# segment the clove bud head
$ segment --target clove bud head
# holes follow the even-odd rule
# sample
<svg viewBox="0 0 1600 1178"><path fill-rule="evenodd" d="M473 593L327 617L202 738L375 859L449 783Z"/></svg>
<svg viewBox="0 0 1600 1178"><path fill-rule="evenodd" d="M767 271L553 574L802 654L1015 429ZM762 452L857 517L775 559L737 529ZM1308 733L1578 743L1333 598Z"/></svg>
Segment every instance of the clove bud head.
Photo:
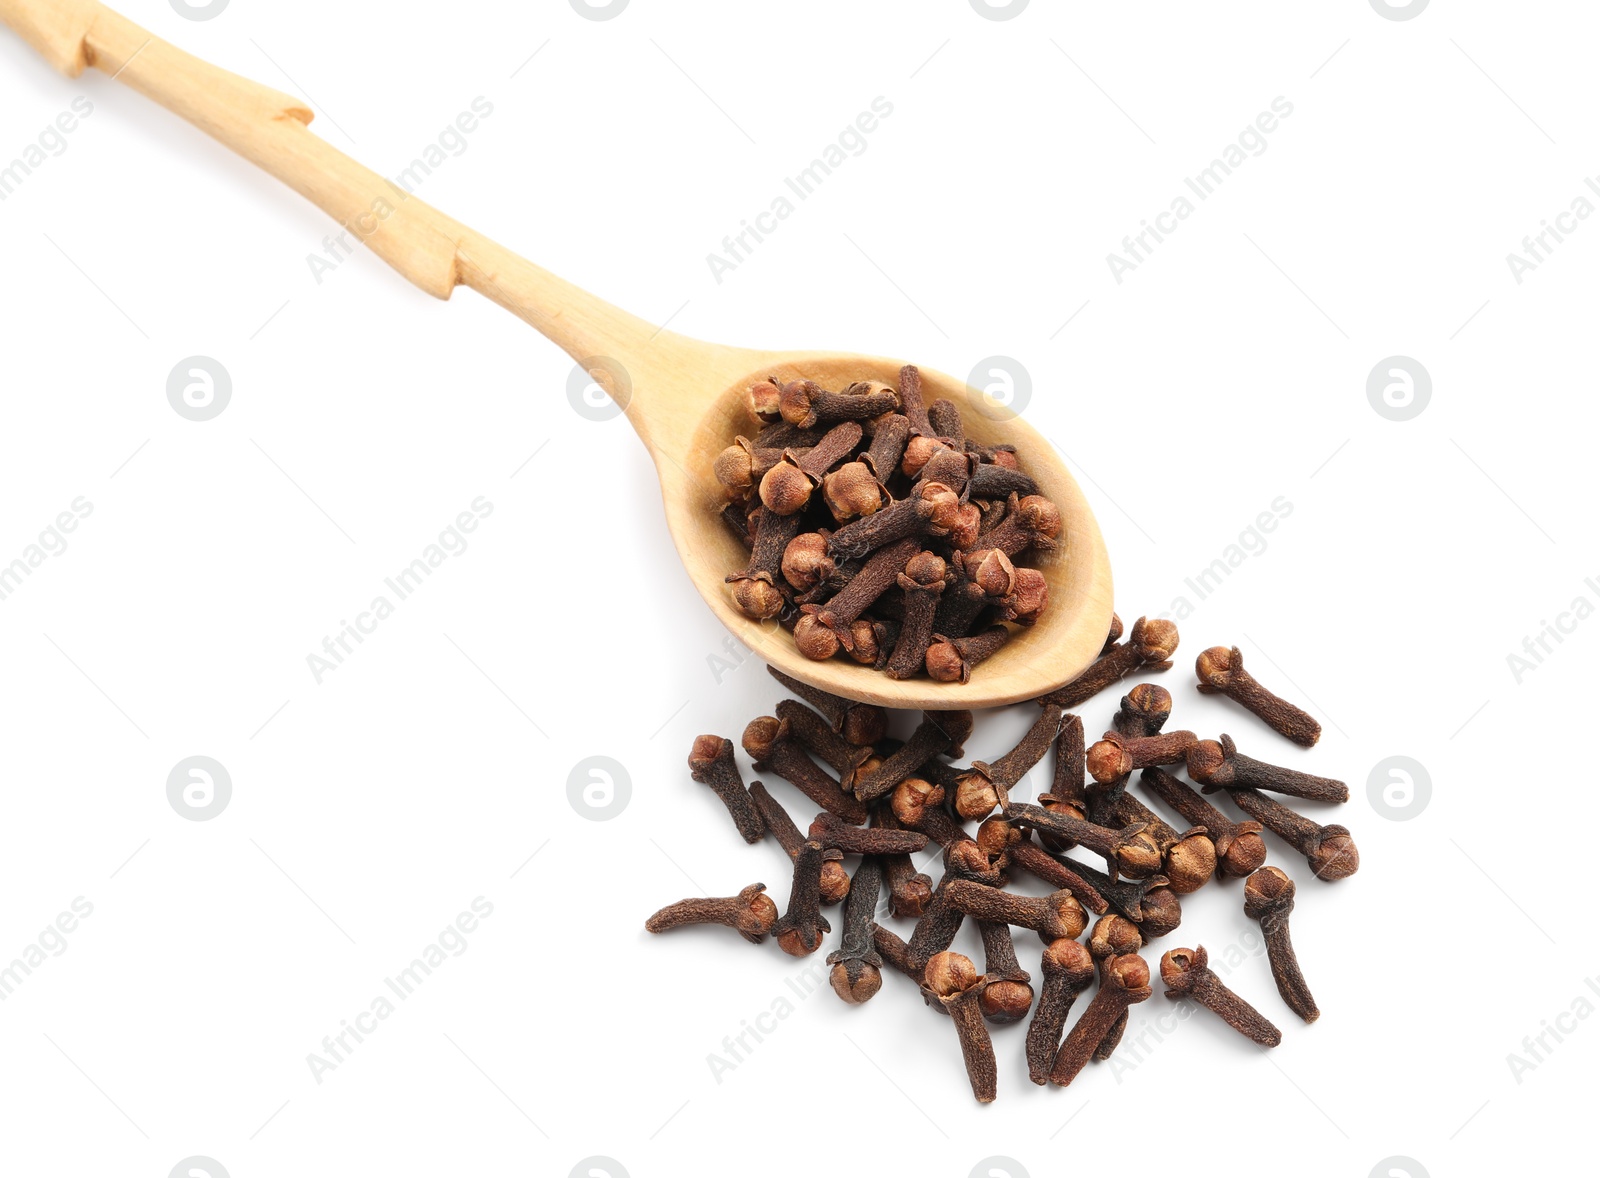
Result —
<svg viewBox="0 0 1600 1178"><path fill-rule="evenodd" d="M1167 951L1160 960L1160 975L1168 990L1168 997L1176 997L1189 994L1202 983L1208 973L1208 953L1203 947L1193 948L1180 948Z"/></svg>
<svg viewBox="0 0 1600 1178"><path fill-rule="evenodd" d="M749 441L741 437L737 442L721 451L713 463L713 473L723 487L729 501L740 501L746 499L753 485L753 464Z"/></svg>
<svg viewBox="0 0 1600 1178"><path fill-rule="evenodd" d="M944 788L917 777L910 777L899 783L891 794L890 807L897 820L907 827L918 827L929 809L935 809L943 803L945 795Z"/></svg>
<svg viewBox="0 0 1600 1178"><path fill-rule="evenodd" d="M1193 834L1182 839L1168 849L1163 873L1167 876L1172 891L1179 894L1187 894L1197 890L1210 880L1216 870L1217 862L1215 847L1211 839L1204 834Z"/></svg>
<svg viewBox="0 0 1600 1178"><path fill-rule="evenodd" d="M939 999L953 998L970 990L979 983L980 977L972 960L967 956L951 951L944 951L934 955L929 959L924 971L924 987Z"/></svg>
<svg viewBox="0 0 1600 1178"><path fill-rule="evenodd" d="M1225 692L1230 685L1234 672L1241 669L1234 659L1238 652L1237 648L1216 646L1202 651L1196 660L1196 674L1200 683L1219 692Z"/></svg>
<svg viewBox="0 0 1600 1178"><path fill-rule="evenodd" d="M1145 943L1169 934L1179 926L1181 919L1181 908L1177 894L1169 887L1155 887L1145 893L1141 902L1142 919L1138 927Z"/></svg>
<svg viewBox="0 0 1600 1178"><path fill-rule="evenodd" d="M767 761L779 744L789 739L790 727L787 721L773 716L759 716L748 723L741 737L741 744L747 754L755 761Z"/></svg>
<svg viewBox="0 0 1600 1178"><path fill-rule="evenodd" d="M769 380L750 385L746 394L746 404L752 415L760 421L770 423L778 420L780 415L781 391L778 385Z"/></svg>
<svg viewBox="0 0 1600 1178"><path fill-rule="evenodd" d="M823 482L824 501L835 519L840 522L875 513L886 503L887 494L868 466L859 460L845 464L826 476Z"/></svg>
<svg viewBox="0 0 1600 1178"><path fill-rule="evenodd" d="M1108 913L1096 921L1090 936L1087 951L1093 959L1103 961L1119 955L1137 952L1144 942L1138 925L1118 914Z"/></svg>
<svg viewBox="0 0 1600 1178"><path fill-rule="evenodd" d="M1221 744L1213 740L1201 740L1191 747L1187 755L1187 769L1191 778L1203 785L1222 785L1232 778L1226 771L1229 759Z"/></svg>
<svg viewBox="0 0 1600 1178"><path fill-rule="evenodd" d="M1019 522L1031 530L1048 539L1053 539L1060 535L1062 527L1062 518L1059 509L1055 503L1042 495L1028 495L1019 500L1018 505Z"/></svg>
<svg viewBox="0 0 1600 1178"><path fill-rule="evenodd" d="M1142 617L1134 624L1128 639L1144 662L1151 663L1161 663L1169 660L1179 644L1179 635L1176 625L1168 619L1150 619Z"/></svg>
<svg viewBox="0 0 1600 1178"><path fill-rule="evenodd" d="M1348 830L1340 826L1328 826L1323 828L1323 837L1308 859L1317 878L1327 882L1331 882L1346 878L1359 869L1359 854L1354 841Z"/></svg>
<svg viewBox="0 0 1600 1178"><path fill-rule="evenodd" d="M1295 884L1285 871L1275 866L1264 866L1251 874L1244 884L1244 908L1246 915L1252 919L1259 920L1265 915L1286 914L1294 907Z"/></svg>
<svg viewBox="0 0 1600 1178"><path fill-rule="evenodd" d="M1046 917L1038 931L1041 938L1047 943L1063 938L1076 939L1087 926L1087 913L1071 892L1063 889L1052 893L1046 897Z"/></svg>
<svg viewBox="0 0 1600 1178"><path fill-rule="evenodd" d="M1013 592L1003 603L1003 613L1006 619L1024 626L1033 625L1043 613L1048 604L1049 596L1048 583L1043 573L1031 568L1017 568Z"/></svg>
<svg viewBox="0 0 1600 1178"><path fill-rule="evenodd" d="M1085 764L1090 774L1097 783L1111 783L1127 777L1133 770L1133 759L1120 740L1114 737L1108 737L1091 745L1086 751Z"/></svg>
<svg viewBox="0 0 1600 1178"><path fill-rule="evenodd" d="M949 449L947 445L935 438L920 435L910 439L903 456L900 469L902 473L912 478L916 478L933 455L939 451Z"/></svg>
<svg viewBox="0 0 1600 1178"><path fill-rule="evenodd" d="M1106 964L1106 972L1107 982L1125 991L1137 991L1145 989L1150 986L1150 974L1148 964L1139 955L1130 953L1111 958Z"/></svg>
<svg viewBox="0 0 1600 1178"><path fill-rule="evenodd" d="M1075 939L1062 938L1051 942L1045 948L1041 957L1041 969L1046 978L1061 974L1072 988L1081 988L1093 979L1094 963L1090 951Z"/></svg>
<svg viewBox="0 0 1600 1178"><path fill-rule="evenodd" d="M784 579L798 592L805 592L813 588L833 574L836 566L832 558L828 555L826 537L816 532L801 533L788 543L781 560L781 569Z"/></svg>
<svg viewBox="0 0 1600 1178"><path fill-rule="evenodd" d="M785 601L782 593L772 582L768 573L763 572L752 576L740 574L731 576L729 580L732 585L732 601L741 614L753 620L766 620L776 616L784 609Z"/></svg>
<svg viewBox="0 0 1600 1178"><path fill-rule="evenodd" d="M764 475L760 484L760 497L764 506L779 515L790 515L804 508L809 501L814 487L813 479L798 466L790 452Z"/></svg>
<svg viewBox="0 0 1600 1178"><path fill-rule="evenodd" d="M838 635L818 618L813 607L808 606L796 623L793 636L797 648L803 656L816 661L825 661L832 658L839 650L840 644Z"/></svg>
<svg viewBox="0 0 1600 1178"><path fill-rule="evenodd" d="M867 962L859 961L853 963L841 961L833 965L830 972L830 985L838 996L848 1004L857 1005L869 1000L880 990L882 983L881 969Z"/></svg>
<svg viewBox="0 0 1600 1178"><path fill-rule="evenodd" d="M980 1010L986 1019L997 1024L1016 1022L1026 1017L1033 1003L1034 991L1029 983L1017 980L1003 979L988 983L981 992L979 1003Z"/></svg>

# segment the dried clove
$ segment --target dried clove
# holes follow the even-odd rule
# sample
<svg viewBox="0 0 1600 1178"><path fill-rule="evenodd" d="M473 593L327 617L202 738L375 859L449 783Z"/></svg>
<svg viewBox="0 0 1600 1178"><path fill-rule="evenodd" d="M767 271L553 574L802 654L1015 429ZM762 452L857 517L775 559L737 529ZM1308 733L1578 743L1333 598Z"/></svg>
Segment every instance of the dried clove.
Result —
<svg viewBox="0 0 1600 1178"><path fill-rule="evenodd" d="M1154 766L1184 763L1190 750L1198 739L1192 731L1179 730L1149 736L1129 737L1111 733L1087 749L1086 765L1090 774L1097 782L1104 783L1124 780L1135 770Z"/></svg>
<svg viewBox="0 0 1600 1178"><path fill-rule="evenodd" d="M1138 951L1143 943L1142 933L1137 925L1121 916L1112 914L1099 919L1091 930L1088 945L1089 955L1096 965L1104 985L1104 965L1114 957ZM1123 1038L1128 1020L1126 1009L1108 1031L1093 1053L1093 1059L1103 1062L1109 1058Z"/></svg>
<svg viewBox="0 0 1600 1178"><path fill-rule="evenodd" d="M708 785L724 803L741 837L749 844L759 843L765 831L765 824L746 789L734 758L732 741L713 735L696 736L688 758L691 776L697 782Z"/></svg>
<svg viewBox="0 0 1600 1178"><path fill-rule="evenodd" d="M1112 871L1133 878L1146 878L1160 871L1162 858L1160 850L1142 822L1114 830L1037 806L1018 803L1007 806L1004 812L1007 819L1047 833L1066 838L1104 858Z"/></svg>
<svg viewBox="0 0 1600 1178"><path fill-rule="evenodd" d="M1217 1014L1229 1026L1263 1047L1275 1047L1281 1042L1281 1033L1274 1025L1223 983L1208 966L1208 956L1204 947L1171 949L1161 959L1160 970L1168 998L1192 997L1196 1002Z"/></svg>
<svg viewBox="0 0 1600 1178"><path fill-rule="evenodd" d="M1321 733L1320 723L1302 709L1282 699L1267 689L1246 671L1239 648L1217 646L1205 650L1197 657L1196 670L1199 691L1203 694L1223 694L1239 703L1282 735L1304 747L1316 745Z"/></svg>
<svg viewBox="0 0 1600 1178"><path fill-rule="evenodd" d="M775 904L765 893L765 884L757 883L742 889L737 896L720 898L688 898L660 909L646 921L646 929L654 934L690 925L717 924L733 928L750 943L760 943L779 919Z"/></svg>
<svg viewBox="0 0 1600 1178"><path fill-rule="evenodd" d="M889 890L889 909L892 916L903 919L916 919L923 914L932 895L933 887L930 877L917 870L909 854L879 855L884 880ZM879 805L872 810L871 821L874 826L891 830L900 829L899 820L892 810Z"/></svg>
<svg viewBox="0 0 1600 1178"><path fill-rule="evenodd" d="M761 782L757 781L752 783L748 791L753 804L760 813L767 829L776 839L792 862L806 840L792 819ZM842 852L825 851L819 882L819 893L823 903L829 905L837 903L845 898L851 886L851 878L842 863Z"/></svg>
<svg viewBox="0 0 1600 1178"><path fill-rule="evenodd" d="M831 930L831 924L821 915L820 878L824 848L815 840L808 840L801 847L794 859L793 881L787 909L772 929L779 947L787 954L798 957L808 955L820 947L823 935Z"/></svg>
<svg viewBox="0 0 1600 1178"><path fill-rule="evenodd" d="M967 880L953 880L948 887L947 902L956 910L984 921L997 921L1035 930L1047 943L1062 937L1077 938L1088 922L1082 906L1069 890L1061 889L1043 898L1023 896Z"/></svg>
<svg viewBox="0 0 1600 1178"><path fill-rule="evenodd" d="M925 656L925 667L930 677L939 682L954 682L967 683L970 679L972 668L997 652L1009 639L1011 632L1005 626L997 624L967 638L950 638L936 632Z"/></svg>
<svg viewBox="0 0 1600 1178"><path fill-rule="evenodd" d="M1348 829L1340 825L1321 825L1253 789L1232 788L1228 792L1233 801L1250 816L1304 854L1315 876L1327 882L1337 881L1354 874L1359 867L1359 853Z"/></svg>
<svg viewBox="0 0 1600 1178"><path fill-rule="evenodd" d="M922 669L932 635L933 617L946 583L947 562L933 553L923 552L911 558L898 578L898 584L905 596L906 616L893 652L886 665L886 673L893 679L909 679Z"/></svg>
<svg viewBox="0 0 1600 1178"><path fill-rule="evenodd" d="M831 813L822 813L814 820L810 827L808 838L819 842L826 848L836 849L847 854L879 855L886 854L908 854L920 851L927 846L928 837L920 832L897 830L880 826L864 828L843 822Z"/></svg>
<svg viewBox="0 0 1600 1178"><path fill-rule="evenodd" d="M1046 1084L1059 1047L1066 1019L1077 997L1095 977L1095 967L1088 951L1075 939L1061 938L1046 945L1041 958L1042 988L1026 1038L1026 1056L1031 1081L1039 1085Z"/></svg>
<svg viewBox="0 0 1600 1178"><path fill-rule="evenodd" d="M981 1103L991 1103L996 1097L997 1071L992 1043L979 1006L983 981L970 959L958 953L940 952L925 965L922 992L927 1003L941 1007L956 1025L964 1062L974 1096Z"/></svg>
<svg viewBox="0 0 1600 1178"><path fill-rule="evenodd" d="M791 677L774 667L768 666L767 670L778 682L807 702L828 721L835 731L839 732L850 745L869 746L884 738L887 729L887 711L881 706L857 702L835 695Z"/></svg>
<svg viewBox="0 0 1600 1178"><path fill-rule="evenodd" d="M862 455L861 459L880 483L886 483L894 474L902 459L911 431L910 420L902 414L894 413L879 417L872 425L872 442Z"/></svg>
<svg viewBox="0 0 1600 1178"><path fill-rule="evenodd" d="M840 528L829 536L829 551L835 560L845 560L864 556L895 542L916 538L947 536L964 523L963 505L956 491L944 483L925 482L912 494L872 514L853 521Z"/></svg>
<svg viewBox="0 0 1600 1178"><path fill-rule="evenodd" d="M903 780L912 775L934 757L947 752L958 755L973 726L972 712L964 710L947 711L924 711L922 720L904 745L888 757L875 769L869 772L858 772L854 784L856 797L864 802L883 796Z"/></svg>
<svg viewBox="0 0 1600 1178"><path fill-rule="evenodd" d="M1267 866L1258 870L1247 879L1244 890L1244 911L1248 917L1261 923L1269 961L1277 988L1286 1005L1307 1023L1317 1021L1320 1013L1299 966L1290 937L1289 916L1294 906L1295 886L1291 878L1279 868Z"/></svg>
<svg viewBox="0 0 1600 1178"><path fill-rule="evenodd" d="M881 973L882 959L873 946L873 919L882 880L881 865L874 859L868 857L856 871L851 894L845 910L841 947L827 957L830 966L830 985L842 1000L853 1005L866 1002L878 992L882 983Z"/></svg>
<svg viewBox="0 0 1600 1178"><path fill-rule="evenodd" d="M1146 944L1175 930L1181 922L1181 906L1176 894L1169 886L1165 876L1159 874L1142 880L1117 881L1091 866L1075 860L1066 860L1067 867L1078 873L1127 919L1137 924Z"/></svg>
<svg viewBox="0 0 1600 1178"><path fill-rule="evenodd" d="M1176 626L1170 620L1141 618L1134 625L1127 642L1114 645L1075 680L1041 698L1040 703L1053 703L1064 708L1071 708L1079 705L1125 676L1141 669L1158 671L1169 669L1171 657L1178 645L1179 638Z"/></svg>
<svg viewBox="0 0 1600 1178"><path fill-rule="evenodd" d="M827 555L825 534L821 532L802 532L788 542L780 563L780 570L784 579L797 593L806 594L833 576L836 570L835 562Z"/></svg>
<svg viewBox="0 0 1600 1178"><path fill-rule="evenodd" d="M754 620L764 620L774 617L784 608L785 598L775 579L780 574L783 556L790 541L798 534L801 521L796 516L784 517L764 509L760 516L750 557L745 569L726 578L726 582L732 586L732 601L741 614Z"/></svg>
<svg viewBox="0 0 1600 1178"><path fill-rule="evenodd" d="M954 450L965 451L965 432L959 407L953 402L947 399L937 399L928 405L928 419L936 435L949 443Z"/></svg>
<svg viewBox="0 0 1600 1178"><path fill-rule="evenodd" d="M1049 1077L1052 1083L1061 1086L1069 1085L1090 1059L1111 1028L1131 1005L1147 1000L1152 994L1148 965L1139 955L1130 953L1109 959L1102 970L1102 984L1091 1003L1064 1039L1053 1064Z"/></svg>
<svg viewBox="0 0 1600 1178"><path fill-rule="evenodd" d="M1105 896L1074 869L1040 847L1024 840L1011 847L1008 853L1009 861L1034 875L1057 890L1064 889L1070 891L1086 909L1098 915L1107 911L1109 903Z"/></svg>
<svg viewBox="0 0 1600 1178"><path fill-rule="evenodd" d="M985 961L980 993L980 1011L989 1022L1004 1024L1019 1021L1027 1015L1033 1001L1031 978L1017 960L1009 926L1003 923L978 921L978 929L985 953Z"/></svg>
<svg viewBox="0 0 1600 1178"><path fill-rule="evenodd" d="M808 429L820 424L843 421L860 421L892 412L898 408L899 399L892 390L863 391L854 386L842 392L829 392L810 380L790 381L782 387L779 399L779 411L783 419L799 428Z"/></svg>
<svg viewBox="0 0 1600 1178"><path fill-rule="evenodd" d="M1062 518L1057 504L1041 495L1031 494L1021 498L1011 497L1007 514L995 528L978 536L973 546L974 551L998 550L1013 560L1029 549L1047 551L1053 548L1062 528Z"/></svg>
<svg viewBox="0 0 1600 1178"><path fill-rule="evenodd" d="M831 658L841 645L854 644L848 627L893 585L908 561L920 550L915 540L905 540L876 551L851 581L825 604L803 606L803 614L814 623L815 646L803 645L799 625L796 630L796 642L804 655L816 659Z"/></svg>
<svg viewBox="0 0 1600 1178"><path fill-rule="evenodd" d="M1188 751L1187 764L1189 776L1204 786L1207 793L1223 787L1251 787L1311 800L1342 802L1348 801L1348 789L1345 783L1270 764L1238 753L1232 738L1224 734L1216 741L1199 741Z"/></svg>
<svg viewBox="0 0 1600 1178"><path fill-rule="evenodd" d="M787 722L772 716L763 716L749 722L742 736L742 746L754 762L758 772L771 771L793 784L817 805L852 823L864 822L867 816L864 805L841 788L840 784L816 764L794 738Z"/></svg>
<svg viewBox="0 0 1600 1178"><path fill-rule="evenodd" d="M1141 784L1161 799L1193 827L1203 830L1213 841L1219 873L1242 878L1259 868L1265 860L1266 848L1259 834L1263 824L1253 821L1235 824L1202 797L1172 775L1158 768L1148 768L1140 775Z"/></svg>
<svg viewBox="0 0 1600 1178"><path fill-rule="evenodd" d="M1152 737L1160 733L1170 716L1173 698L1167 689L1153 683L1143 683L1137 685L1121 698L1119 710L1113 720L1112 730L1122 737Z"/></svg>
<svg viewBox="0 0 1600 1178"><path fill-rule="evenodd" d="M956 814L969 821L981 819L997 807L1009 805L1010 790L1045 756L1058 734L1062 718L1061 709L1047 704L1038 718L1014 748L992 763L975 759L971 769L959 777L954 802Z"/></svg>
<svg viewBox="0 0 1600 1178"><path fill-rule="evenodd" d="M764 475L759 485L759 492L762 503L768 510L785 516L799 513L808 503L813 492L830 469L848 456L862 436L861 426L851 420L834 427L803 455L792 449L786 450L783 458Z"/></svg>
<svg viewBox="0 0 1600 1178"><path fill-rule="evenodd" d="M898 375L898 386L901 409L907 418L913 433L918 436L931 437L935 432L929 420L923 395L919 369L912 365L906 365L901 368Z"/></svg>
<svg viewBox="0 0 1600 1178"><path fill-rule="evenodd" d="M883 962L902 973L920 986L922 981L923 971L913 965L909 953L909 948L903 939L889 929L873 924L872 929L873 946Z"/></svg>
<svg viewBox="0 0 1600 1178"><path fill-rule="evenodd" d="M870 468L863 462L855 461L843 464L825 476L822 483L823 501L835 522L841 523L874 514L892 501L892 497Z"/></svg>
<svg viewBox="0 0 1600 1178"><path fill-rule="evenodd" d="M871 754L870 747L853 745L834 730L821 715L797 701L784 699L776 705L775 711L779 720L788 724L790 734L810 754L833 768L842 782L849 782L857 769Z"/></svg>

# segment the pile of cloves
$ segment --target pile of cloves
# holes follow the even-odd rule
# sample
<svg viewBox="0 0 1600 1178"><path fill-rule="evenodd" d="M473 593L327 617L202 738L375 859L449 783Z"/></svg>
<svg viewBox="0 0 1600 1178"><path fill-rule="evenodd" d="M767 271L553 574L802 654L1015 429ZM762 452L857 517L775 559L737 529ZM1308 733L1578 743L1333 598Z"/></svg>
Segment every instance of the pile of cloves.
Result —
<svg viewBox="0 0 1600 1178"><path fill-rule="evenodd" d="M1028 1075L1035 1084L1068 1085L1090 1061L1110 1058L1127 1026L1129 1007L1152 997L1155 971L1169 999L1190 998L1256 1044L1276 1047L1281 1032L1212 972L1204 946L1171 948L1153 969L1141 950L1180 926L1180 898L1215 880L1243 879L1243 909L1262 929L1268 962L1283 1003L1308 1024L1320 1013L1297 962L1287 926L1296 886L1286 870L1266 864L1265 830L1305 856L1315 878L1333 882L1354 873L1360 861L1348 829L1320 824L1266 795L1345 802L1345 784L1245 756L1227 734L1214 741L1168 727L1173 696L1157 683L1141 682L1127 689L1102 739L1086 745L1081 705L1126 678L1169 669L1179 638L1172 622L1140 618L1124 639L1116 618L1101 657L1077 679L1036 701L1039 716L1016 746L996 759L957 766L974 725L970 711L927 711L905 741L889 738L885 709L845 700L768 669L796 697L749 724L741 741L757 772L784 779L821 811L803 832L762 782L744 783L730 739L698 736L688 759L693 778L715 790L747 843L773 836L792 864L792 884L782 913L758 882L727 898L685 900L656 912L645 924L652 933L705 922L727 925L755 944L770 933L785 953L803 957L821 949L834 929L823 907L844 902L836 946L827 958L832 988L848 1004L864 1004L879 992L885 965L917 984L927 1005L951 1017L975 1098L993 1101L999 1077L989 1026L1030 1019L1024 1042ZM1287 738L1309 748L1321 733L1314 718L1270 692L1246 672L1238 648L1214 647L1196 660L1200 692L1231 697ZM1031 804L1013 800L1010 791L1054 750L1050 787ZM1020 961L1012 928L1034 931L1042 944L1039 992ZM969 917L982 940L983 968L950 946ZM936 883L911 858L932 843L942 848L942 875ZM1019 871L1055 889L1043 897L1006 890ZM1127 788L1136 771L1140 788L1184 825L1173 825ZM1095 995L1069 1030L1066 1023L1077 998L1098 979ZM1223 793L1246 817L1236 822L1207 799ZM907 940L888 927L888 920L915 921ZM1182 766L1199 791L1173 775Z"/></svg>
<svg viewBox="0 0 1600 1178"><path fill-rule="evenodd" d="M906 365L895 388L862 381L834 393L808 380L760 382L748 389L748 406L758 429L753 438L739 436L713 463L728 500L722 518L750 555L745 568L727 575L734 607L751 620L777 619L807 658L824 661L840 654L901 680L924 674L939 682L967 682L974 666L1001 649L1015 626L1034 625L1049 603L1044 575L1022 561L1054 547L1063 527L1059 510L1019 467L1014 446L980 447L967 437L959 407L944 398L925 403L918 369Z"/></svg>

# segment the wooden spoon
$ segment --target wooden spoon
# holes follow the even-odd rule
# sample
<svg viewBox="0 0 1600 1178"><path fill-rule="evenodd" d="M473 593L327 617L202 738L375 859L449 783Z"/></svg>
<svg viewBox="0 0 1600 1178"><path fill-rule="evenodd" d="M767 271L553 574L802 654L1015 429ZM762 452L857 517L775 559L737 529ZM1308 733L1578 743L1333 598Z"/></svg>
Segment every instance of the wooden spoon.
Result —
<svg viewBox="0 0 1600 1178"><path fill-rule="evenodd" d="M798 679L854 699L900 708L980 708L1036 697L1074 678L1096 657L1106 638L1112 609L1112 581L1103 538L1080 490L1045 438L955 379L923 369L926 398L946 397L966 407L967 432L980 443L1012 442L1043 493L1060 507L1064 525L1059 549L1037 563L1049 582L1050 604L1042 619L978 668L968 684L943 684L921 678L899 681L842 659L816 663L798 654L789 635L774 624L749 621L733 608L723 578L746 564L746 555L718 517L724 493L712 474L712 459L738 435L754 429L741 399L754 381L805 377L831 388L868 378L894 385L901 360L833 353L739 349L697 341L652 326L551 274L436 210L344 155L307 129L313 113L299 101L185 54L94 0L0 0L0 18L68 77L92 65L174 112L320 206L414 285L445 300L457 285L469 286L526 321L576 359L623 409L657 465L669 530L696 588L723 624L762 658Z"/></svg>

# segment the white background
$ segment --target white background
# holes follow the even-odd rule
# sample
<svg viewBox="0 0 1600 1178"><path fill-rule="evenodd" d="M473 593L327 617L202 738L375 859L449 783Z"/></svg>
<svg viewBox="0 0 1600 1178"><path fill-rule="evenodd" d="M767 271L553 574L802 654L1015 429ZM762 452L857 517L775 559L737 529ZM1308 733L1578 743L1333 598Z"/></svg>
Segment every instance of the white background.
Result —
<svg viewBox="0 0 1600 1178"><path fill-rule="evenodd" d="M1413 20L1385 20L1364 0L1312 5L1032 5L1011 20L983 20L968 3L633 3L613 21L584 20L563 0L423 8L237 0L213 21L187 21L162 0L128 0L125 14L188 50L314 103L317 131L383 173L397 173L480 95L495 109L418 195L609 300L688 335L750 345L894 354L964 377L983 356L1012 356L1032 377L1028 418L1062 447L1101 519L1126 620L1190 599L1172 688L1177 726L1234 733L1248 751L1341 778L1363 870L1323 886L1275 839L1271 855L1301 881L1294 936L1323 1019L1294 1024L1257 957L1228 979L1286 1031L1270 1058L1204 1015L1056 1091L1027 1083L1020 1025L998 1033L1000 1101L973 1105L951 1031L897 974L861 1009L816 992L719 1082L707 1061L810 966L716 929L649 938L642 919L666 901L765 880L783 902L789 867L773 843L747 848L683 761L696 732L738 733L779 697L755 658L719 674L725 636L688 585L664 530L650 466L623 419L588 421L565 398L572 360L472 293L433 302L363 252L314 280L326 218L178 120L98 73L70 82L0 34L0 162L20 153L80 94L94 111L0 206L7 374L0 458L0 564L17 557L80 495L93 512L0 606L7 759L0 826L0 960L11 960L80 895L94 910L0 1005L0 1168L13 1173L162 1175L193 1154L249 1175L480 1172L566 1175L583 1158L608 1175L798 1173L821 1165L964 1177L983 1159L1010 1176L1123 1165L1363 1176L1388 1157L1407 1175L1502 1172L1578 1135L1600 1030L1577 1018L1535 1058L1524 1044L1592 991L1591 782L1547 748L1594 705L1587 669L1600 625L1583 619L1519 676L1507 658L1580 597L1600 604L1591 505L1593 221L1517 283L1505 257L1584 192L1596 156L1589 6L1435 3ZM1309 754L1189 687L1197 651L1238 641L1261 678L1308 703L1327 731ZM880 95L894 105L865 147L720 284L705 259ZM480 495L494 506L468 543L320 686L306 659ZM480 895L494 910L414 996L319 1084L305 1061ZM1281 95L1294 114L1140 267L1116 282L1106 260ZM196 353L220 360L234 382L226 411L197 424L167 404L168 372ZM1245 943L1237 882L1186 899L1183 928L1152 948ZM225 764L234 792L217 818L186 822L167 801L167 773L193 754ZM1368 372L1399 353L1431 373L1433 399L1412 421L1389 421L1367 401ZM1407 822L1370 800L1368 774L1395 754L1426 766L1432 799ZM632 793L610 821L569 802L568 773L592 755L620 762ZM1185 587L1281 495L1291 514L1205 601ZM1034 715L1026 705L982 719L969 756L1003 752ZM1135 1015L1129 1043L1172 1005L1159 993ZM1114 692L1082 709L1092 733L1110 717Z"/></svg>

